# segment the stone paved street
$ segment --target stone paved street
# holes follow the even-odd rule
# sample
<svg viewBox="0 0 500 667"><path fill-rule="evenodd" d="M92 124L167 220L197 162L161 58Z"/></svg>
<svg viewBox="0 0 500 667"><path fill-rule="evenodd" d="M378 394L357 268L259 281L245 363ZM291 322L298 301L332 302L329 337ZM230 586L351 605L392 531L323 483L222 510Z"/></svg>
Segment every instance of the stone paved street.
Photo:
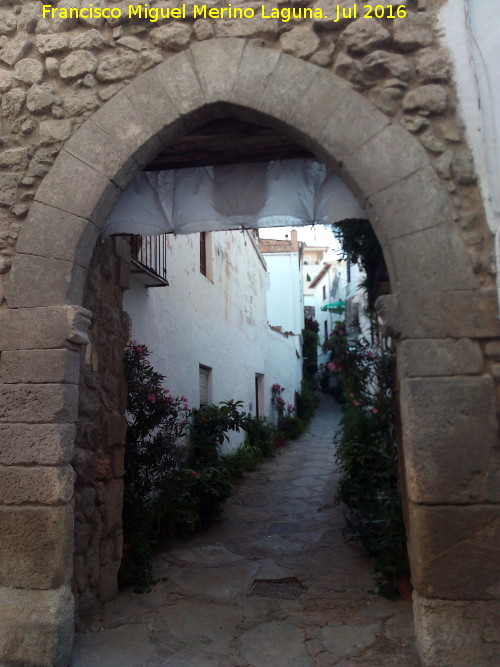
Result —
<svg viewBox="0 0 500 667"><path fill-rule="evenodd" d="M332 436L341 413L329 397L321 396L321 404L305 436L281 449L278 456L246 476L226 506L224 520L206 531L160 555L155 562L155 576L160 580L149 594L137 595L124 591L94 622L92 631L77 635L72 667L329 667L416 667L418 663L414 647L411 601L387 601L375 594L369 566L358 544L344 542L342 510L337 507L317 511L332 500L335 484ZM300 594L293 599L248 594L255 580L286 580L285 593L294 590ZM262 592L277 595L281 592L279 584L271 588L264 583Z"/></svg>

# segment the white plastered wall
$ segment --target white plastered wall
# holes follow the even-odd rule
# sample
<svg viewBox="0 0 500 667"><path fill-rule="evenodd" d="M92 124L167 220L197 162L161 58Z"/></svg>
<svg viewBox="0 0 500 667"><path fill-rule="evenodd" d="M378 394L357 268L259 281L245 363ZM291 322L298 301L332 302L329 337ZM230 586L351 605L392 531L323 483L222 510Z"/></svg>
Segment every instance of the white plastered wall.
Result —
<svg viewBox="0 0 500 667"><path fill-rule="evenodd" d="M460 113L464 122L468 141L472 151L483 199L488 224L495 236L497 282L500 298L500 91L500 2L496 0L448 0L440 12L440 26L444 42L451 53L454 66L454 77L457 87Z"/></svg>
<svg viewBox="0 0 500 667"><path fill-rule="evenodd" d="M276 382L287 388L284 399L293 403L294 391L300 389L300 362L297 358L295 337L286 338L270 330L267 322L266 299L267 282L265 265L255 246L250 232L212 232L210 242L212 253L212 280L206 277L199 271L199 234L168 237L167 275L170 286L146 288L135 278L124 296L124 308L131 317L131 337L147 345L151 353L150 359L156 370L166 376L165 384L175 396L185 395L190 407L199 407L199 364L212 368L210 402L217 403L231 399L243 401L243 409L256 414L255 373L264 374L264 406L260 405L260 414L270 416L271 385ZM244 433L231 434L230 447L237 446L243 439Z"/></svg>

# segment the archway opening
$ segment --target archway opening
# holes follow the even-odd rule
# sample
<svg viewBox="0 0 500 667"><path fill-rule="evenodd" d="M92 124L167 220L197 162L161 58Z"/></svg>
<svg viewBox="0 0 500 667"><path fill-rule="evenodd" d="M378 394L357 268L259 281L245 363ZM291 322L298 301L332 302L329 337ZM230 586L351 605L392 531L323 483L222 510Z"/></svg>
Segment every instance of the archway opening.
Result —
<svg viewBox="0 0 500 667"><path fill-rule="evenodd" d="M98 462L97 486L102 490L94 494L102 517L102 543L98 546L95 542L90 554L84 548L78 536L87 534L82 525L88 520L88 513L77 511L77 547L75 566L75 577L79 587L80 608L84 616L97 598L103 601L111 597L116 589L116 577L120 559L121 530L116 509L121 484L124 428L124 394L119 352L134 329L122 314L121 295L128 285L127 270L136 270L128 237L116 237L95 253L83 305L94 313L90 334L91 343L87 351L80 399L83 410L80 421L78 449L85 448L85 442L92 443L93 456ZM163 170L216 165L239 164L264 160L289 160L314 157L312 153L287 137L287 133L265 126L223 117L204 124L178 140L152 160L144 171ZM192 244L189 234L184 236L184 253L191 244L191 250L199 245L198 235L224 233L207 226L196 233L196 241ZM79 502L89 496L85 474L79 474L76 496ZM129 299L130 307L136 310L142 322L148 319L147 309L142 311ZM153 285L151 275L146 273L145 283L138 289L144 293ZM195 360L197 367L213 370L206 357ZM92 415L88 413L87 405L97 406L96 400L99 395L100 409ZM156 345L161 345L162 327L157 319ZM264 376L264 368L255 366L251 377ZM94 555L96 551L104 555L104 562L98 565ZM253 402L248 399L246 407L253 411ZM330 301L339 299L329 292ZM294 335L299 335L303 327L299 326ZM85 583L85 577L93 582L90 586ZM89 554L93 559L93 566L89 566ZM159 291L153 290L155 302ZM109 503L115 505L115 509L105 506ZM358 210L354 209L350 217L354 217ZM99 569L89 576L93 567ZM163 267L158 268L158 273L163 274ZM297 357L301 351L300 346L296 351ZM300 390L300 379L295 389ZM96 430L96 417L100 424Z"/></svg>

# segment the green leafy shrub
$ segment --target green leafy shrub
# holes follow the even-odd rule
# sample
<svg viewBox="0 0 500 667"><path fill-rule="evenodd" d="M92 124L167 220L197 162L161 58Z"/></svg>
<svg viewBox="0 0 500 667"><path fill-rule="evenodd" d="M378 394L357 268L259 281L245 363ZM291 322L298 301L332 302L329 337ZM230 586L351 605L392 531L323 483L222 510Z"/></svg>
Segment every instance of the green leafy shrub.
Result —
<svg viewBox="0 0 500 667"><path fill-rule="evenodd" d="M259 448L251 445L247 439L243 444L234 451L222 456L222 462L225 467L233 477L241 477L245 471L246 472L254 470L259 463L264 459Z"/></svg>
<svg viewBox="0 0 500 667"><path fill-rule="evenodd" d="M195 483L194 492L198 501L199 514L201 527L204 528L213 521L220 518L222 506L233 492L233 486L230 473L222 464L217 467L208 467L201 470Z"/></svg>
<svg viewBox="0 0 500 667"><path fill-rule="evenodd" d="M268 418L262 417L257 417L247 414L243 421L242 428L247 432L247 439L250 446L258 449L263 457L273 457L276 452L274 442L276 438L277 430L273 423Z"/></svg>
<svg viewBox="0 0 500 667"><path fill-rule="evenodd" d="M226 402L222 402L218 405L213 404L199 409L192 409L191 416L190 442L187 461L189 466L196 470L209 466L216 466L219 461L221 445L228 440L227 431L239 431L242 427L245 415L240 409L243 402L230 400Z"/></svg>
<svg viewBox="0 0 500 667"><path fill-rule="evenodd" d="M306 424L299 417L291 415L283 417L279 425L279 431L284 435L286 440L294 440L304 433L306 429Z"/></svg>
<svg viewBox="0 0 500 667"><path fill-rule="evenodd" d="M296 393L295 399L297 416L304 422L308 423L312 417L318 405L318 399L312 390L310 382L305 377L301 384L301 391Z"/></svg>
<svg viewBox="0 0 500 667"><path fill-rule="evenodd" d="M392 396L392 388L394 380L394 355L380 351L376 353L363 341L357 341L339 362L338 348L332 347L335 361L329 364L331 372L339 376L345 401L344 414L335 437L337 467L340 477L335 502L344 504L348 508L347 520L353 536L360 539L371 559L377 578L377 583L380 593L393 598L397 593L397 581L400 576L409 573L405 533L400 495L398 489L398 464L397 447L394 431L394 406Z"/></svg>
<svg viewBox="0 0 500 667"><path fill-rule="evenodd" d="M123 561L120 576L121 583L133 583L140 590L145 590L151 581L151 555L159 536L168 531L167 522L171 522L170 514L165 510L167 490L174 487L185 457L185 446L183 440L188 428L188 406L184 397L174 398L162 385L164 378L154 370L148 360L149 353L146 347L134 341L126 347L124 358L125 373L128 385L127 417L128 423L125 453L123 524L126 557Z"/></svg>

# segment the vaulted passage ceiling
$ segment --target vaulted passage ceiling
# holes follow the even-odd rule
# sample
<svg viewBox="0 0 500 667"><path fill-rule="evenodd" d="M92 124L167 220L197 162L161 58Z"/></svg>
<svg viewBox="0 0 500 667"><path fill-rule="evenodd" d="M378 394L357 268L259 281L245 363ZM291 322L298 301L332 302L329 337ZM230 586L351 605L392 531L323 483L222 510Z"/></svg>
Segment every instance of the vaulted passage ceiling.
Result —
<svg viewBox="0 0 500 667"><path fill-rule="evenodd" d="M306 157L314 157L312 153L274 129L229 118L211 121L173 143L170 147L161 153L147 166L145 170L154 171L186 167L254 162L260 162L277 159L286 159Z"/></svg>

